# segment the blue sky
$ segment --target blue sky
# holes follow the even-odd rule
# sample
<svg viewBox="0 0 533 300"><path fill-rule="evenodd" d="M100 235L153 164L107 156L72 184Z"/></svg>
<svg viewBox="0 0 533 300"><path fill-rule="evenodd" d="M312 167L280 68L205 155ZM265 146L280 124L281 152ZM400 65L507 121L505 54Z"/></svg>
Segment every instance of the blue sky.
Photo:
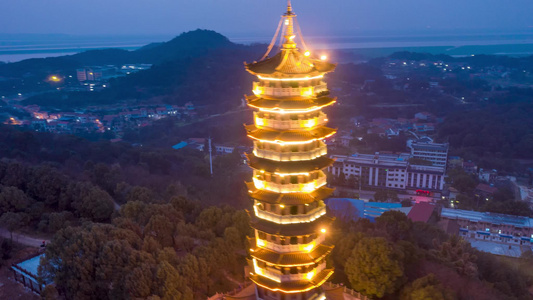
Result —
<svg viewBox="0 0 533 300"><path fill-rule="evenodd" d="M163 35L172 35L197 28L212 29L229 36L244 35L269 35L275 30L280 14L285 10L285 0L2 0L0 4L0 33L60 33L90 35L94 34ZM533 32L533 1L528 0L322 0L293 0L293 6L299 18L304 34L320 35L341 34L369 31L391 31L412 32L434 30L485 30L489 31L501 30L510 31L517 30Z"/></svg>

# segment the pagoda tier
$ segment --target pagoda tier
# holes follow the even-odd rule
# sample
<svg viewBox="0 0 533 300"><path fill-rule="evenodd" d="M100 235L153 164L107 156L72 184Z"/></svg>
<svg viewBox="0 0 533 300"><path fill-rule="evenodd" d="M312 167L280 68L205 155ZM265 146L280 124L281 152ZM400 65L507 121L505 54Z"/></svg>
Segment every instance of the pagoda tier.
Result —
<svg viewBox="0 0 533 300"><path fill-rule="evenodd" d="M310 172L315 171L322 170L328 167L333 164L334 160L325 156L321 156L317 158L311 160L297 161L277 161L258 157L253 154L246 154L249 162L249 166L254 169L272 173L284 174L299 173L300 175L305 172Z"/></svg>
<svg viewBox="0 0 533 300"><path fill-rule="evenodd" d="M261 97L255 96L245 96L247 102L250 107L258 109L262 111L289 113L293 112L296 113L315 111L334 104L337 98L333 98L324 96L315 98L301 97L301 99L271 99L264 96Z"/></svg>
<svg viewBox="0 0 533 300"><path fill-rule="evenodd" d="M301 144L319 140L323 140L335 134L335 129L321 126L321 127L308 130L289 130L283 131L267 129L258 128L257 125L245 125L249 137L255 140L280 144Z"/></svg>
<svg viewBox="0 0 533 300"><path fill-rule="evenodd" d="M280 300L326 299L320 287L334 272L328 267L326 261L334 246L326 243L326 237L333 220L328 214L324 200L332 193L332 189L326 188L327 178L323 170L332 164L333 160L327 157L326 139L334 134L336 130L326 127L328 119L322 109L335 103L337 98L329 97L329 91L323 79L326 73L333 71L337 65L328 62L325 56L318 58L305 48L301 49L296 44L295 16L289 1L289 6L280 23L283 40L282 49L271 57L267 57L274 44L260 61L245 65L246 70L259 79L253 85L253 95L246 96L247 104L254 109L254 124L245 126L248 137L253 140L253 152L247 154L248 164L253 170L253 180L247 184L249 194L253 201L253 211L248 211L255 234L254 238L249 238L250 278L256 285L257 299Z"/></svg>
<svg viewBox="0 0 533 300"><path fill-rule="evenodd" d="M306 253L281 253L260 247L257 246L250 248L251 256L257 260L265 263L282 267L312 266L312 265L322 263L328 254L333 250L333 246L322 244L313 248L309 251L304 250Z"/></svg>
<svg viewBox="0 0 533 300"><path fill-rule="evenodd" d="M268 234L275 235L280 235L292 237L299 237L307 235L311 235L317 233L326 233L334 219L326 215L319 218L312 222L307 222L287 224L282 224L269 221L252 215L251 217L250 215L252 228Z"/></svg>
<svg viewBox="0 0 533 300"><path fill-rule="evenodd" d="M328 188L324 186L317 189L310 193L287 193L283 194L272 192L265 190L261 190L256 188L253 182L247 183L247 185L249 194L251 198L264 203L274 204L278 204L283 203L289 205L302 205L309 204L316 201L320 201L328 197L333 193L333 189Z"/></svg>

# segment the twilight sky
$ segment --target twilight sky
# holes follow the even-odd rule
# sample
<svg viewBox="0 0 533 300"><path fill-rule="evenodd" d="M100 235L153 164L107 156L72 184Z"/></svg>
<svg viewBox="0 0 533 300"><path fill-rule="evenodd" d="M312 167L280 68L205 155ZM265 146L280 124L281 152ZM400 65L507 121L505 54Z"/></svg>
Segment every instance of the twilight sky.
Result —
<svg viewBox="0 0 533 300"><path fill-rule="evenodd" d="M197 28L212 29L228 36L249 35L253 34L266 35L273 34L281 13L285 10L286 1L282 0L0 0L0 33L58 33L90 35L94 34L173 35ZM293 0L293 6L298 16L304 35L341 35L358 31L374 30L385 31L396 30L408 32L435 30L471 29L506 30L522 30L533 31L533 1L529 0L320 0Z"/></svg>

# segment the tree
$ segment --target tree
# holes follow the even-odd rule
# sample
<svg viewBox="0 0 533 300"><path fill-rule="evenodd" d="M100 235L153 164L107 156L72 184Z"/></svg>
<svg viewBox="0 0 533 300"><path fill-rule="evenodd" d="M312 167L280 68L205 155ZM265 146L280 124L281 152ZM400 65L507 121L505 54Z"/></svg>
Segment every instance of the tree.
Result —
<svg viewBox="0 0 533 300"><path fill-rule="evenodd" d="M156 285L159 289L158 294L162 300L192 300L193 296L192 292L189 288L185 286L184 281L181 277L176 269L166 261L162 261L158 266L156 274Z"/></svg>
<svg viewBox="0 0 533 300"><path fill-rule="evenodd" d="M379 190L375 192L374 196L374 200L378 202L387 202L390 200L394 202L400 201L399 200L398 195L396 191L390 190Z"/></svg>
<svg viewBox="0 0 533 300"><path fill-rule="evenodd" d="M388 194L386 190L379 190L375 192L373 197L375 201L380 202L386 202L388 199Z"/></svg>
<svg viewBox="0 0 533 300"><path fill-rule="evenodd" d="M56 169L46 165L33 168L27 188L28 188L28 195L51 206L56 206L61 194L68 183L67 178Z"/></svg>
<svg viewBox="0 0 533 300"><path fill-rule="evenodd" d="M345 271L353 288L369 296L383 297L384 295L394 293L401 285L405 280L400 254L385 238L363 238L355 246L350 257L346 262Z"/></svg>
<svg viewBox="0 0 533 300"><path fill-rule="evenodd" d="M1 186L0 195L0 213L5 212L22 212L30 206L32 199L26 195L23 191L16 187L8 186Z"/></svg>
<svg viewBox="0 0 533 300"><path fill-rule="evenodd" d="M478 272L477 266L475 262L477 258L472 248L468 242L457 236L453 235L446 241L437 246L429 252L433 258L448 265L456 270L459 274L471 277L475 277Z"/></svg>
<svg viewBox="0 0 533 300"><path fill-rule="evenodd" d="M413 223L403 212L397 211L387 211L377 218L376 219L376 223L377 227L383 229L385 231L392 241L405 240L411 238L411 234Z"/></svg>
<svg viewBox="0 0 533 300"><path fill-rule="evenodd" d="M403 289L400 296L400 300L425 300L429 299L434 300L452 300L456 299L452 291L445 289L435 276L434 274L430 274L424 277L416 279L414 282L407 286Z"/></svg>
<svg viewBox="0 0 533 300"><path fill-rule="evenodd" d="M86 182L77 182L76 184L69 186L69 193L72 200L71 205L77 216L98 222L104 222L109 221L114 210L114 206L113 201L109 194L98 187Z"/></svg>
<svg viewBox="0 0 533 300"><path fill-rule="evenodd" d="M0 226L5 227L10 233L10 237L12 241L13 239L13 231L22 226L23 217L20 213L8 212L3 214L0 217Z"/></svg>
<svg viewBox="0 0 533 300"><path fill-rule="evenodd" d="M156 241L158 241L161 246L166 247L172 247L174 244L173 236L175 228L175 224L165 216L159 215L153 215L150 219L144 230L144 236L150 236L154 237Z"/></svg>

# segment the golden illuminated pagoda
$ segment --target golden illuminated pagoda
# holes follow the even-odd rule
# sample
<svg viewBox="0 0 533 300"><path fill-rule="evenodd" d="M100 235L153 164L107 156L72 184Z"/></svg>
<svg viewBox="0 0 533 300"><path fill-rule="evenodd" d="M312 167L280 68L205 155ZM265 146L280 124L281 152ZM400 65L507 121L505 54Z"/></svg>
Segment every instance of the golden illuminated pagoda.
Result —
<svg viewBox="0 0 533 300"><path fill-rule="evenodd" d="M328 120L322 108L334 104L336 100L330 97L326 84L323 80L325 74L334 70L337 65L327 62L327 56L316 57L305 45L289 0L287 11L282 17L276 33L264 57L259 61L245 65L246 70L257 77L258 81L253 83L253 95L246 97L249 106L255 109L253 125L246 125L247 134L254 142L253 153L248 155L249 164L253 171L253 181L247 184L254 206L251 216L251 225L255 232L255 237L250 239L250 278L256 285L256 295L258 299L298 300L303 299L326 299L321 286L333 273L333 269L326 266L326 259L334 247L324 241L332 220L327 214L323 200L333 192L326 185L326 174L322 171L333 163L327 156L327 147L323 140L335 134L335 130L325 126ZM279 52L272 56L268 56L275 45L281 28L281 43Z"/></svg>

